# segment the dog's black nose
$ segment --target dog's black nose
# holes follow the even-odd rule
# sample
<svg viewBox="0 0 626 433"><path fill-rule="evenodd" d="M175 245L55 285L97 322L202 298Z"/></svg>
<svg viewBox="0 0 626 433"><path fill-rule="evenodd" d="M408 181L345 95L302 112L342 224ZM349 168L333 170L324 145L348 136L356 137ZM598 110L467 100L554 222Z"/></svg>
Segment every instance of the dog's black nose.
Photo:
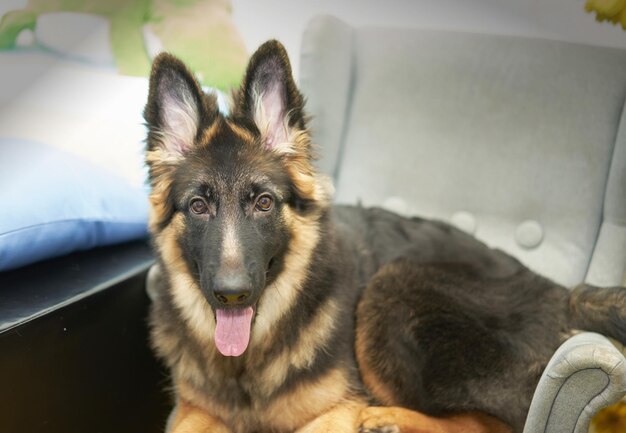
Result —
<svg viewBox="0 0 626 433"><path fill-rule="evenodd" d="M239 273L221 277L217 279L214 294L216 298L222 305L233 306L244 304L251 295L250 282L247 276L246 276Z"/></svg>
<svg viewBox="0 0 626 433"><path fill-rule="evenodd" d="M214 291L215 295L219 302L224 305L234 306L243 304L248 299L250 295L250 291L244 290L245 291L238 292Z"/></svg>

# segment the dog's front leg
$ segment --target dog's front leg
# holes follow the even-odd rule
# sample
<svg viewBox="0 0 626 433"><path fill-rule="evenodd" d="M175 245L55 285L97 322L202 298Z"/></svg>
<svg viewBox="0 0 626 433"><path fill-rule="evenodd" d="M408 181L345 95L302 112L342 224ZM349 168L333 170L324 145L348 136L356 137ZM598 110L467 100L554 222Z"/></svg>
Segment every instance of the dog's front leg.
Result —
<svg viewBox="0 0 626 433"><path fill-rule="evenodd" d="M441 418L428 416L419 412L397 407L367 407L360 413L358 423L360 433L489 433L511 433L511 429L505 424L494 418L482 413L464 413Z"/></svg>
<svg viewBox="0 0 626 433"><path fill-rule="evenodd" d="M231 433L227 426L219 419L211 415L205 411L184 401L179 400L175 410L169 422L167 433Z"/></svg>
<svg viewBox="0 0 626 433"><path fill-rule="evenodd" d="M347 402L338 405L325 412L295 432L296 433L356 433L358 417L362 410L366 407L365 404L357 402Z"/></svg>

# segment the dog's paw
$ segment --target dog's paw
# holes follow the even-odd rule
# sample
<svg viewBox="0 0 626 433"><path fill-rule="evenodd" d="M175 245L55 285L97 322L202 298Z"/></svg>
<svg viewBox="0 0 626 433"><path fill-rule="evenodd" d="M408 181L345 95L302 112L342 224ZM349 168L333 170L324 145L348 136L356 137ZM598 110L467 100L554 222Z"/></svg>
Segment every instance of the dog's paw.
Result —
<svg viewBox="0 0 626 433"><path fill-rule="evenodd" d="M363 426L359 427L358 433L362 433L402 433L401 432L398 426L394 425L387 425L387 426L368 428Z"/></svg>
<svg viewBox="0 0 626 433"><path fill-rule="evenodd" d="M395 417L392 411L387 408L381 407L367 407L360 413L358 425L359 425L359 433L401 433L401 429L396 423Z"/></svg>

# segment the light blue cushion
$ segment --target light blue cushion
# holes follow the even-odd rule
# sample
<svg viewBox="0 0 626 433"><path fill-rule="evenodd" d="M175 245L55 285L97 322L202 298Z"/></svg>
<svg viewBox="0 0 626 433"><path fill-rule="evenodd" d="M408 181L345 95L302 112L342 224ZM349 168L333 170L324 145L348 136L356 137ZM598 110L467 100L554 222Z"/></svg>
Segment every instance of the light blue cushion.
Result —
<svg viewBox="0 0 626 433"><path fill-rule="evenodd" d="M122 242L147 236L148 199L146 189L130 185L128 181L112 172L51 146L24 140L0 138L0 272L74 251Z"/></svg>

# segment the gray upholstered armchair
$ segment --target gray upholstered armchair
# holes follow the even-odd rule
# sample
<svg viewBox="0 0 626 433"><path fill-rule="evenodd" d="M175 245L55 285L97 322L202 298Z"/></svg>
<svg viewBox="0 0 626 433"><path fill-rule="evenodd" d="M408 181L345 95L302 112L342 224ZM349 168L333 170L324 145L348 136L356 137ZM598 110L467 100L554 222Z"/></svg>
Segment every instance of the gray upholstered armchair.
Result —
<svg viewBox="0 0 626 433"><path fill-rule="evenodd" d="M623 109L626 95L626 51L527 38L407 29L352 27L330 16L312 20L303 37L300 84L308 100L315 140L322 145L320 167L334 178L337 202L385 206L401 213L414 214L450 221L488 244L511 253L536 271L570 288L583 281L599 285L623 285L626 266L626 115ZM603 407L622 398L626 392L626 365L623 355L605 336L583 332L564 343L554 356L537 387L524 432L587 432L591 415Z"/></svg>

